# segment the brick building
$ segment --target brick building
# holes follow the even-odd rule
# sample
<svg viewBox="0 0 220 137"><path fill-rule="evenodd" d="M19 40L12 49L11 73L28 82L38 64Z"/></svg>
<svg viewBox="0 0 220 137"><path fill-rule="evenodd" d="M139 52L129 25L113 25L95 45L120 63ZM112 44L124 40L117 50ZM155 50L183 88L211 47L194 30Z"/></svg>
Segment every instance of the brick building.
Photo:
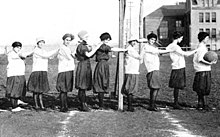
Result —
<svg viewBox="0 0 220 137"><path fill-rule="evenodd" d="M219 50L220 48L220 4L220 0L187 0L186 3L186 10L187 26L186 28L188 33L189 43L193 49L194 48L196 47L198 42L197 35L200 31L204 31L210 34L210 39L208 45L208 47L212 50Z"/></svg>
<svg viewBox="0 0 220 137"><path fill-rule="evenodd" d="M186 2L181 2L175 5L165 5L159 8L145 17L144 18L144 38L152 31L158 35L158 40L163 46L167 46L172 40L172 33L177 30L178 31L182 31L184 34L184 39L180 46L195 48L198 43L197 35L200 31L204 31L210 33L210 40L208 45L211 50L220 50L220 19L218 19L220 12L220 0L186 0Z"/></svg>
<svg viewBox="0 0 220 137"><path fill-rule="evenodd" d="M185 11L185 3L180 3L176 5L165 5L159 8L145 17L144 18L144 37L145 37L151 32L153 32L158 35L158 42L163 46L167 46L172 40L172 34L175 30L182 31L184 32L185 28Z"/></svg>

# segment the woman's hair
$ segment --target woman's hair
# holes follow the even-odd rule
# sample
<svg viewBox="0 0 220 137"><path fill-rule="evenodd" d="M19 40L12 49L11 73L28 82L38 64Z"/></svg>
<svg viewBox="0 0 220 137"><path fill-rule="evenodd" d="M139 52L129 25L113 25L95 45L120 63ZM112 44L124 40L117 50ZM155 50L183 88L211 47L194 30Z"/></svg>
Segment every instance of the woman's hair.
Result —
<svg viewBox="0 0 220 137"><path fill-rule="evenodd" d="M153 33L151 33L147 35L147 39L150 40L151 38L155 38L157 41L157 35Z"/></svg>
<svg viewBox="0 0 220 137"><path fill-rule="evenodd" d="M176 31L173 33L173 38L174 40L179 38L183 36L183 33Z"/></svg>
<svg viewBox="0 0 220 137"><path fill-rule="evenodd" d="M111 35L109 33L105 32L106 33L102 33L100 36L101 41L105 40L109 40L107 39L112 40Z"/></svg>
<svg viewBox="0 0 220 137"><path fill-rule="evenodd" d="M203 41L207 36L208 36L210 35L206 32L199 32L198 37L199 42Z"/></svg>
<svg viewBox="0 0 220 137"><path fill-rule="evenodd" d="M132 39L134 40L129 40L128 42L130 45L133 41L138 42L138 40L136 39Z"/></svg>
<svg viewBox="0 0 220 137"><path fill-rule="evenodd" d="M73 40L74 39L74 35L70 34L71 33L67 33L61 38L64 40L68 37L72 38L70 39Z"/></svg>
<svg viewBox="0 0 220 137"><path fill-rule="evenodd" d="M13 48L18 47L22 47L22 44L19 42L17 41L13 43L12 46Z"/></svg>

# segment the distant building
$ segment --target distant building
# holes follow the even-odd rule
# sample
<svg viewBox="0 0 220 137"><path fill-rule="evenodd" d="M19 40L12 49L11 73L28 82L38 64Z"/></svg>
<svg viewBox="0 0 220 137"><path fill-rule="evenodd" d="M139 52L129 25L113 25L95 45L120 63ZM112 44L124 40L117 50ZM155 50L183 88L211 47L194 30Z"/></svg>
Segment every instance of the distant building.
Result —
<svg viewBox="0 0 220 137"><path fill-rule="evenodd" d="M194 48L196 47L198 42L197 35L199 32L204 31L210 34L210 40L208 44L208 45L211 50L219 50L220 48L220 0L187 0L186 3L186 8L187 28L188 36L190 43L189 43L193 49Z"/></svg>
<svg viewBox="0 0 220 137"><path fill-rule="evenodd" d="M185 23L186 25L185 18L186 17L185 14L186 9L185 7L185 3L180 3L176 5L165 5L159 8L145 17L144 18L144 37L148 37L146 36L151 32L153 32L157 34L159 43L163 45L163 46L167 46L172 40L172 36L173 32L177 30L180 31L184 32L185 30Z"/></svg>
<svg viewBox="0 0 220 137"><path fill-rule="evenodd" d="M186 2L181 2L174 5L165 5L159 8L145 17L144 18L144 38L151 32L157 33L159 42L164 46L167 46L172 40L172 35L174 31L180 31L184 33L184 39L181 44L181 46L195 48L198 44L197 34L201 31L209 32L210 36L210 40L208 45L211 50L216 50L220 49L220 19L216 18L220 16L220 0L186 0Z"/></svg>

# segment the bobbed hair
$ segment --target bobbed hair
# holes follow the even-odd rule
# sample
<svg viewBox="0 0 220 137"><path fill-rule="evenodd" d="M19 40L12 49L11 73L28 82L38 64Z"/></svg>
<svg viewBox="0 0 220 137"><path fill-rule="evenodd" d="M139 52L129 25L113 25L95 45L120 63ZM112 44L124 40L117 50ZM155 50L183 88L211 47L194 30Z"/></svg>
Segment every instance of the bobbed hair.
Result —
<svg viewBox="0 0 220 137"><path fill-rule="evenodd" d="M147 35L147 39L150 40L151 38L155 38L157 41L157 35L153 33L151 33Z"/></svg>
<svg viewBox="0 0 220 137"><path fill-rule="evenodd" d="M173 38L174 40L179 38L183 36L183 33L176 31L173 33Z"/></svg>
<svg viewBox="0 0 220 137"><path fill-rule="evenodd" d="M199 42L203 41L207 36L208 36L210 35L206 32L199 32L198 37Z"/></svg>
<svg viewBox="0 0 220 137"><path fill-rule="evenodd" d="M100 36L101 41L105 40L109 40L107 39L112 40L111 35L109 33L105 32L106 33L102 33Z"/></svg>
<svg viewBox="0 0 220 137"><path fill-rule="evenodd" d="M74 39L74 35L69 33L67 33L61 38L64 40L68 37L72 38L70 39L73 40Z"/></svg>
<svg viewBox="0 0 220 137"><path fill-rule="evenodd" d="M12 46L13 48L18 47L22 47L22 46L21 42L15 41L16 42L12 43Z"/></svg>

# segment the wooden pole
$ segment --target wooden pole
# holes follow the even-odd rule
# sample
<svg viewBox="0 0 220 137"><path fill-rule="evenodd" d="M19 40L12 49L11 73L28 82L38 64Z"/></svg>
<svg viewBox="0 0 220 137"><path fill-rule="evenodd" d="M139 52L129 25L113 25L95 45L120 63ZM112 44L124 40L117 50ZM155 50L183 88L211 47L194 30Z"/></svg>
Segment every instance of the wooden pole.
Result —
<svg viewBox="0 0 220 137"><path fill-rule="evenodd" d="M115 81L114 94L113 96L115 97L118 96L118 79L119 71L118 73L119 69L119 55L118 53L117 59L116 70Z"/></svg>
<svg viewBox="0 0 220 137"><path fill-rule="evenodd" d="M118 83L119 81L118 89L119 87L118 94L118 110L123 110L123 95L121 93L122 86L124 79L123 81L124 73L124 54L120 52L119 53L119 73L118 71L119 76ZM119 0L119 46L120 48L124 48L124 43L123 39L124 31L124 20L125 8L126 0Z"/></svg>
<svg viewBox="0 0 220 137"><path fill-rule="evenodd" d="M139 18L139 39L142 39L143 37L143 7L144 3L143 5L144 0L140 0L140 5ZM141 50L141 44L140 42L139 49L139 54Z"/></svg>

